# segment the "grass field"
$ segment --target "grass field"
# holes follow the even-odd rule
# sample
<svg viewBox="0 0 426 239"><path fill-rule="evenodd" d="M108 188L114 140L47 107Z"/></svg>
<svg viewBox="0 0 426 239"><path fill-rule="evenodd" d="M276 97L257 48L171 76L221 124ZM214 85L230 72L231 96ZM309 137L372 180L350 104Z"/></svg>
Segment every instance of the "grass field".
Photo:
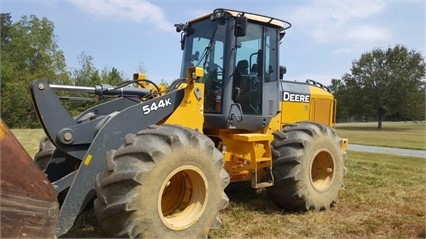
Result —
<svg viewBox="0 0 426 239"><path fill-rule="evenodd" d="M234 185L227 188L227 193L230 199L230 206L221 213L223 224L221 229L211 231L210 236L214 238L425 238L426 216L426 160L422 158L407 157L356 152L349 151L346 163L349 172L344 179L345 187L340 193L340 201L335 207L328 211L317 212L313 211L302 213L297 212L283 211L270 200L265 190L253 190L244 184ZM339 124L337 128L339 135L349 138L350 143L370 145L380 145L378 141L386 141L383 145L395 147L424 149L425 129L425 124L400 123L392 124L385 122L383 130L377 131L374 124ZM92 238L107 237L97 223L93 213L93 209L90 208L79 217L74 226L64 237L79 238L83 237ZM38 140L41 136L41 131L25 130L12 130L32 156L37 151ZM414 142L406 146L406 141Z"/></svg>
<svg viewBox="0 0 426 239"><path fill-rule="evenodd" d="M419 149L426 150L426 122L419 122L415 123L406 121L408 122L384 122L381 129L377 129L377 122L359 123L338 123L336 129L340 137L349 138L349 143L365 145L381 146L402 148L409 149Z"/></svg>

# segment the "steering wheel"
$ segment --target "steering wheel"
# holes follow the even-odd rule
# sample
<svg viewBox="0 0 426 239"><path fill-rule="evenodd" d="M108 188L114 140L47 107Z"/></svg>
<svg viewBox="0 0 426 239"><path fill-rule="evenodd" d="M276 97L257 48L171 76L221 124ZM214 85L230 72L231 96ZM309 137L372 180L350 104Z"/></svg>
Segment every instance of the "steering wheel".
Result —
<svg viewBox="0 0 426 239"><path fill-rule="evenodd" d="M208 62L206 66L206 70L209 72L213 72L214 70L218 69L217 72L223 72L223 68L219 65L213 62Z"/></svg>

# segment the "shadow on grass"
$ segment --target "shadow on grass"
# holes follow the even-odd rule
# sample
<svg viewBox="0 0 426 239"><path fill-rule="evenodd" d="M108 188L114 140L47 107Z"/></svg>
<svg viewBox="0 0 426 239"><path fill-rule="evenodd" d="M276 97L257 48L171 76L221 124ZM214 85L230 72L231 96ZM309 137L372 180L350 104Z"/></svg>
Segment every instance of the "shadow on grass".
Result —
<svg viewBox="0 0 426 239"><path fill-rule="evenodd" d="M103 231L98 222L96 218L93 210L93 206L89 206L79 215L74 224L72 228L65 234L58 238L107 238L110 236L105 232Z"/></svg>
<svg viewBox="0 0 426 239"><path fill-rule="evenodd" d="M225 190L225 192L229 198L231 205L228 207L232 207L232 204L243 207L246 210L260 212L266 214L301 214L305 213L305 210L289 209L284 209L278 206L269 196L266 188L260 189L254 189L250 187L250 182L237 182L235 183L231 183Z"/></svg>

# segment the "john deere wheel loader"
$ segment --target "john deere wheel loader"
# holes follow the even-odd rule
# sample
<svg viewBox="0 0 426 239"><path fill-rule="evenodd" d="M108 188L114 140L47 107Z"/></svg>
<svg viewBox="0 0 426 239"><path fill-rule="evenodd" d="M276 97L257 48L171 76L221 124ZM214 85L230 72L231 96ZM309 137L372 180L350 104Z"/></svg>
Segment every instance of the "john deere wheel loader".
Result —
<svg viewBox="0 0 426 239"><path fill-rule="evenodd" d="M347 140L339 138L334 131L336 102L326 87L314 81L302 83L284 81L285 67L279 65L279 46L290 23L280 19L247 12L224 9L216 9L211 13L182 24L175 24L176 31L180 33L183 55L181 79L174 81L165 92L136 73L132 83L140 84L144 87L102 85L91 87L54 85L44 80L34 81L30 86L34 106L47 136L41 143L41 150L35 160L48 165L44 170L56 191L60 207L57 236L64 234L71 228L78 215L95 196L94 211L99 222L106 231L115 236L174 238L206 237L210 229L220 227L219 212L229 204L224 189L230 182L248 181L254 189L267 188L271 199L282 207L309 210L329 209L337 200L345 171L344 162ZM91 93L100 97L116 97L111 100L88 109L74 118L64 109L57 93L63 90Z"/></svg>

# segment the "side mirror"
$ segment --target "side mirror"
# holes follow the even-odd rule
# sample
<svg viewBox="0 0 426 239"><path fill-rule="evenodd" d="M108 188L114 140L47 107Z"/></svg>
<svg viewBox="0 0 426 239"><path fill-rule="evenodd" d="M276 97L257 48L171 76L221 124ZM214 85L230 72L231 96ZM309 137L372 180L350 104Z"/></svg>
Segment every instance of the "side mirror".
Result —
<svg viewBox="0 0 426 239"><path fill-rule="evenodd" d="M285 66L280 66L279 69L279 77L281 81L283 79L283 75L286 74L287 70Z"/></svg>
<svg viewBox="0 0 426 239"><path fill-rule="evenodd" d="M237 37L241 37L246 35L247 25L247 18L243 16L240 16L236 18L235 21L234 36Z"/></svg>

